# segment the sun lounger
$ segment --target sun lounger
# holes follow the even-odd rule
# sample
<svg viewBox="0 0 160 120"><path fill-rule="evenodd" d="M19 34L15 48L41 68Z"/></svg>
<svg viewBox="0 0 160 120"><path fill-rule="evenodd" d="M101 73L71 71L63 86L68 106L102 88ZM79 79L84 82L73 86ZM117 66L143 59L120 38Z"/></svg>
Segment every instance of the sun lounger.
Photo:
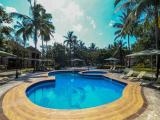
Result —
<svg viewBox="0 0 160 120"><path fill-rule="evenodd" d="M112 71L115 71L116 69L115 65L112 69Z"/></svg>
<svg viewBox="0 0 160 120"><path fill-rule="evenodd" d="M147 72L142 71L142 73L141 71L137 77L129 77L128 80L133 81L140 81L146 73Z"/></svg>
<svg viewBox="0 0 160 120"><path fill-rule="evenodd" d="M160 83L156 83L152 84L153 87L157 89L160 89Z"/></svg>
<svg viewBox="0 0 160 120"><path fill-rule="evenodd" d="M109 70L110 72L113 68L113 67L112 65Z"/></svg>
<svg viewBox="0 0 160 120"><path fill-rule="evenodd" d="M109 71L112 72L118 72L116 70L116 66L114 66L110 68Z"/></svg>
<svg viewBox="0 0 160 120"><path fill-rule="evenodd" d="M121 75L120 78L125 79L127 79L132 76L134 72L132 71L134 70L130 70L126 75Z"/></svg>
<svg viewBox="0 0 160 120"><path fill-rule="evenodd" d="M143 86L150 86L155 82L153 81L145 80L141 80L141 81L140 85Z"/></svg>
<svg viewBox="0 0 160 120"><path fill-rule="evenodd" d="M8 77L0 77L0 84L4 84L8 82L9 81Z"/></svg>

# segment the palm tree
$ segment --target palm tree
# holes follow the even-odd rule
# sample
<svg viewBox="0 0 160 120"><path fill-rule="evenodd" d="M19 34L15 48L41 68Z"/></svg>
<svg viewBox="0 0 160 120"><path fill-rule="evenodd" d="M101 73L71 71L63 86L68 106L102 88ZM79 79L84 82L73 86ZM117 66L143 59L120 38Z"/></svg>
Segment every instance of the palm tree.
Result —
<svg viewBox="0 0 160 120"><path fill-rule="evenodd" d="M54 26L52 25L51 18L52 18L50 14L46 13L45 10L41 4L37 4L35 0L34 1L33 3L32 0L28 0L30 4L31 14L31 16L27 16L19 13L12 13L11 16L22 19L23 21L27 21L26 22L32 29L33 33L33 37L35 45L35 48L37 48L38 36L41 36L41 34L39 35L38 33L42 33L42 31L47 31L44 33L47 33L49 31L53 31L50 29L54 29ZM43 27L43 30L42 29Z"/></svg>
<svg viewBox="0 0 160 120"><path fill-rule="evenodd" d="M18 29L15 34L17 38L22 36L23 40L23 46L25 49L26 45L27 40L29 40L30 35L31 37L32 31L32 27L29 25L24 21L21 22L21 23L17 21L17 24L13 27L16 29ZM23 53L23 57L24 59L26 55L26 51L24 49ZM25 61L23 58L22 64L24 67L24 61Z"/></svg>
<svg viewBox="0 0 160 120"><path fill-rule="evenodd" d="M0 17L1 15L0 20L0 24L5 23L10 23L12 20L10 16L9 17L9 13L8 15L2 6L0 6Z"/></svg>
<svg viewBox="0 0 160 120"><path fill-rule="evenodd" d="M11 18L6 12L2 6L0 6L0 47L3 47L4 40L7 40L12 38L11 32L14 30L10 27L5 25L6 24L8 24L12 22L12 19Z"/></svg>
<svg viewBox="0 0 160 120"><path fill-rule="evenodd" d="M122 12L122 15L119 16L120 19L120 23L115 23L113 26L113 27L118 29L115 33L116 37L115 38L116 41L118 38L123 39L121 38L125 39L127 36L128 42L128 49L130 54L131 49L130 40L130 36L132 36L133 32L133 27L135 27L135 23L128 21L128 17L131 11L132 10L128 9L127 10ZM128 67L130 67L130 59L128 59L129 62Z"/></svg>
<svg viewBox="0 0 160 120"><path fill-rule="evenodd" d="M30 32L32 37L33 34L33 37L35 45L36 50L37 48L38 37L44 38L42 40L46 39L46 37L48 41L48 37L50 40L50 36L52 32L53 34L54 27L51 21L52 16L50 14L46 13L46 12L42 5L41 4L37 4L36 1L37 0L28 0L30 4L30 6L31 16L27 16L19 13L12 13L11 16L14 17L22 19L23 22L24 20L26 25L30 27ZM36 71L37 62L35 62L35 69Z"/></svg>
<svg viewBox="0 0 160 120"><path fill-rule="evenodd" d="M54 37L53 34L55 30L55 28L51 21L52 19L52 15L48 13L46 13L46 10L43 10L42 13L41 17L43 18L41 18L42 22L41 20L40 33L42 41L42 56L44 53L44 41L46 41L46 48L47 46L47 42L51 40L51 37L50 36Z"/></svg>
<svg viewBox="0 0 160 120"><path fill-rule="evenodd" d="M141 17L144 13L148 14L146 16L146 18L149 17L153 16L153 18L155 22L155 37L156 49L160 49L159 40L159 22L158 18L159 14L159 7L160 7L159 5L160 1L158 0L126 0L121 6L120 8L127 8L131 7L132 4L132 11L129 16L129 19L133 21L138 20L136 19L140 19L143 17ZM157 79L158 79L160 64L160 57L157 56L157 71L156 75ZM115 6L116 6L122 2L124 1L122 0L115 0ZM153 9L154 12L147 12L149 11L151 10L149 9Z"/></svg>
<svg viewBox="0 0 160 120"><path fill-rule="evenodd" d="M95 51L97 48L95 43L91 43L89 48L91 51Z"/></svg>
<svg viewBox="0 0 160 120"><path fill-rule="evenodd" d="M124 65L125 51L125 44L122 40L118 40L117 43L116 41L113 47L116 47L112 49L115 49L115 51L113 55L115 57L119 58L121 66L122 65Z"/></svg>
<svg viewBox="0 0 160 120"><path fill-rule="evenodd" d="M82 50L86 48L85 43L83 41L79 40L79 48Z"/></svg>
<svg viewBox="0 0 160 120"><path fill-rule="evenodd" d="M123 3L120 8L129 8L130 5L134 5L134 6L129 16L129 18L133 18L131 20L133 21L139 19L141 19L141 17L139 16L143 15L144 11L147 15L146 14L146 18L149 17L154 16L155 26L155 35L157 47L158 50L159 46L159 40L158 42L159 38L159 21L158 17L159 15L158 11L160 6L159 5L160 1L158 0L133 0L134 1L130 0L125 0L127 1ZM116 6L121 2L124 0L115 0L115 6ZM154 10L154 13L149 11L151 10L150 9ZM154 9L151 8L154 7Z"/></svg>
<svg viewBox="0 0 160 120"><path fill-rule="evenodd" d="M73 33L75 33L73 31L69 31L66 36L63 37L67 40L64 41L64 45L65 44L70 47L70 50L73 43L73 35L74 37Z"/></svg>
<svg viewBox="0 0 160 120"><path fill-rule="evenodd" d="M23 47L25 48L26 47L26 43L32 33L32 31L31 27L27 24L26 23L25 21L21 21L23 22L21 23L17 21L17 23L14 27L15 29L19 29L17 30L15 35L20 37L21 35L23 39Z"/></svg>
<svg viewBox="0 0 160 120"><path fill-rule="evenodd" d="M133 36L134 28L137 26L138 22L139 21L134 22L136 21L129 21L128 18L129 14L130 16L131 10L132 9L127 9L126 11L122 11L122 15L119 15L120 21L119 23L115 23L113 26L113 27L118 29L115 33L116 37L115 38L116 41L118 38L123 39L121 38L125 39L127 36L128 42L127 40L128 44L128 50L131 51L130 38L130 36Z"/></svg>
<svg viewBox="0 0 160 120"><path fill-rule="evenodd" d="M74 35L72 39L73 43L72 47L73 49L73 53L77 47L78 49L79 43L78 39L77 41L77 36Z"/></svg>
<svg viewBox="0 0 160 120"><path fill-rule="evenodd" d="M73 35L74 37L73 33L75 33L73 31L69 31L66 36L63 37L67 40L64 41L64 45L65 44L69 47L70 51L70 58L71 56L71 52L72 52L71 48L72 50L73 40Z"/></svg>
<svg viewBox="0 0 160 120"><path fill-rule="evenodd" d="M118 29L115 33L116 37L115 38L116 41L118 38L122 38L120 39L125 38L126 38L127 35L128 37L128 48L130 52L130 33L132 33L128 30L129 31L125 30L124 32L124 27L126 26L124 26L126 22L128 15L129 12L125 13L126 12L122 12L122 15L119 16L120 20L120 22L119 23L115 23L113 26L113 27Z"/></svg>

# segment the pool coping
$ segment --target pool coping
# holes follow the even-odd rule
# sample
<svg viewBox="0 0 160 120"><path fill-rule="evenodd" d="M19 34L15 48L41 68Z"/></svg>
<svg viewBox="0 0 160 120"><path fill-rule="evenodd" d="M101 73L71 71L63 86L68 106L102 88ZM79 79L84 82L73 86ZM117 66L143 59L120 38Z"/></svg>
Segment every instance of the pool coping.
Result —
<svg viewBox="0 0 160 120"><path fill-rule="evenodd" d="M50 77L46 77L49 75L45 74L46 78L45 80L35 81L33 80L29 82L25 83L23 83L7 91L5 95L3 96L2 105L4 116L9 120L23 120L30 118L34 120L43 118L43 120L58 120L56 119L63 120L81 120L85 119L90 120L106 120L113 119L117 120L126 119L132 119L138 116L146 109L147 105L147 103L144 97L141 86L137 83L133 83L116 77L109 73L108 73L103 76L121 82L126 83L127 85L123 92L123 96L119 99L114 102L108 104L95 107L77 110L59 110L44 108L34 104L28 99L25 93L27 88L33 84L47 80L55 80L55 78ZM21 104L15 105L12 106L12 102L17 103L21 97L22 101L23 100ZM124 106L129 106L125 110ZM134 94L129 94L131 93L128 91L130 91ZM121 105L122 108L118 107ZM113 112L108 112L110 110ZM104 116L104 114L105 110L106 112ZM35 117L35 116L39 116L40 117ZM20 92L15 92L18 91ZM129 100L131 101L126 101ZM128 116L127 114L128 111Z"/></svg>

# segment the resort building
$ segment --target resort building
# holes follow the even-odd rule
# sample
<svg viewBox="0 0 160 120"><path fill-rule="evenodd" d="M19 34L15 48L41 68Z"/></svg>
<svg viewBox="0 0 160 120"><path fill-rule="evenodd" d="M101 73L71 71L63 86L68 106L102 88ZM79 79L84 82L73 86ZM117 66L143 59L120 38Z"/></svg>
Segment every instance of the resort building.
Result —
<svg viewBox="0 0 160 120"><path fill-rule="evenodd" d="M24 57L25 56L24 58L20 57L12 56L1 57L0 60L0 67L1 65L0 69L15 69L16 67L25 68L32 68L36 65L39 65L40 63L41 53L40 51L36 49L31 46L29 47L28 47L24 50L26 50ZM19 62L18 63L17 65L16 60L17 58Z"/></svg>

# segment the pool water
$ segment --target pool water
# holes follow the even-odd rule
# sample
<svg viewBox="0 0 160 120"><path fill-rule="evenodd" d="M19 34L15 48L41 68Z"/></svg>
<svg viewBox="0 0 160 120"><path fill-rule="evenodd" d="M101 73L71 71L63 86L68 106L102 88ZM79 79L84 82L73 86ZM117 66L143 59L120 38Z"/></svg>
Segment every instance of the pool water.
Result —
<svg viewBox="0 0 160 120"><path fill-rule="evenodd" d="M88 71L86 72L81 72L85 75L102 75L108 73L104 71Z"/></svg>
<svg viewBox="0 0 160 120"><path fill-rule="evenodd" d="M118 99L122 96L123 89L124 89L126 85L122 83L110 80L111 79L103 77L87 78L82 76L77 73L67 72L58 72L56 73L50 74L56 77L56 81L51 81L41 82L33 85L29 87L26 91L26 93L29 99L34 103L40 106L48 108L57 109L79 109L95 107L100 105L104 105L105 104L110 103Z"/></svg>

